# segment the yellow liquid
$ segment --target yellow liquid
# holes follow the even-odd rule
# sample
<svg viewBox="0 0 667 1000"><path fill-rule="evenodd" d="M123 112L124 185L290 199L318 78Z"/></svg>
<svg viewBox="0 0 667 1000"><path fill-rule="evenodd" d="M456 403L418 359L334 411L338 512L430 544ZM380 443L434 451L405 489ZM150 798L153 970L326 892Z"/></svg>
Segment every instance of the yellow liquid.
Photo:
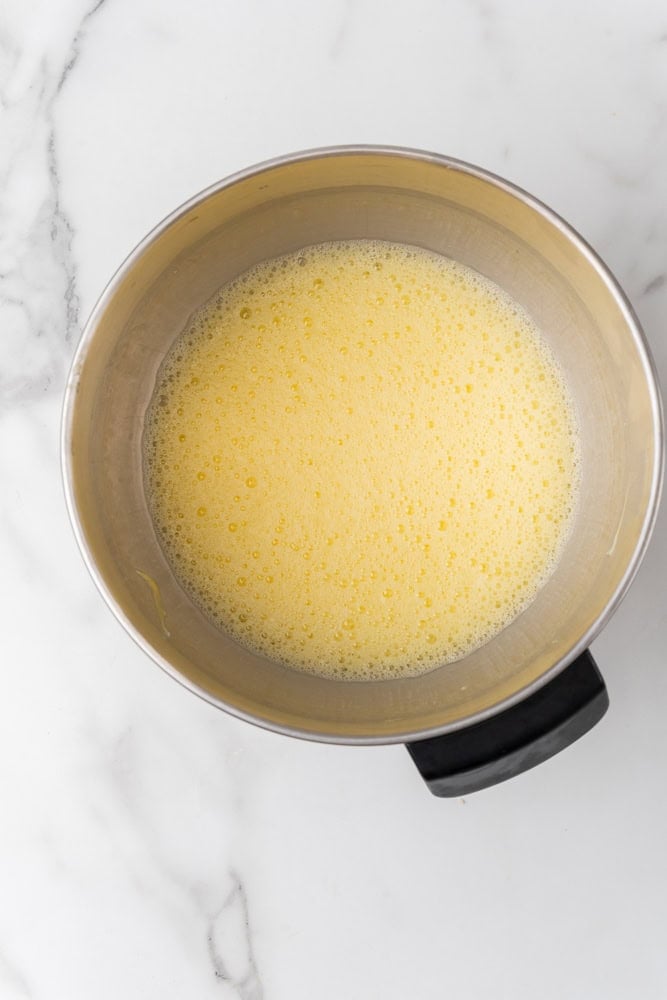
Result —
<svg viewBox="0 0 667 1000"><path fill-rule="evenodd" d="M381 242L329 243L257 266L223 289L194 319L167 356L159 374L144 436L147 496L161 543L184 588L222 629L248 647L295 668L333 678L380 679L419 674L460 657L489 640L526 607L550 573L569 529L578 483L577 425L561 372L528 315L499 288L470 269L424 250Z"/></svg>

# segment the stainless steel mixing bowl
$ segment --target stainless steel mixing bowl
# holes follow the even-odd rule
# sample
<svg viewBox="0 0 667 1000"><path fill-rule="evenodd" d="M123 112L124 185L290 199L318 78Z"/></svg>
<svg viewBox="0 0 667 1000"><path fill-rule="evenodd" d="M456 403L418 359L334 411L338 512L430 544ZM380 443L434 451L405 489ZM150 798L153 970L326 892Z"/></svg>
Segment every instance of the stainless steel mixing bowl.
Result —
<svg viewBox="0 0 667 1000"><path fill-rule="evenodd" d="M406 149L361 146L312 150L265 163L221 181L174 212L135 249L105 289L83 333L67 386L63 426L63 457L67 499L77 538L94 579L116 616L145 651L184 686L234 715L283 733L331 742L367 744L413 741L470 727L535 694L581 654L614 611L633 578L646 547L657 510L662 470L661 406L653 367L636 317L613 277L585 242L553 212L521 190L481 169L440 156ZM506 289L535 319L568 377L581 428L583 467L580 503L571 535L555 571L529 608L491 642L457 662L416 678L376 682L337 682L295 672L246 651L211 624L186 595L174 577L158 543L144 496L141 441L144 417L160 362L192 313L223 284L258 261L319 242L352 238L384 239L429 248L473 267Z"/></svg>

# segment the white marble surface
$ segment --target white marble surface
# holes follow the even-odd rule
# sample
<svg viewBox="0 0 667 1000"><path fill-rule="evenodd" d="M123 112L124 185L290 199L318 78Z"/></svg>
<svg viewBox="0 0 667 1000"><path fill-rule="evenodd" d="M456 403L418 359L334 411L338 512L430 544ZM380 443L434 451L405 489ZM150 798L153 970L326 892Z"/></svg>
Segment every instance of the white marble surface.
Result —
<svg viewBox="0 0 667 1000"><path fill-rule="evenodd" d="M5 1000L183 1000L406 1000L536 1000L663 1000L667 993L667 725L666 517L662 514L648 555L631 593L593 648L611 691L612 709L581 743L530 773L464 801L431 799L402 747L359 750L297 742L252 728L195 699L155 668L111 617L85 571L66 518L59 475L58 424L65 373L83 321L110 274L143 233L182 200L227 173L275 154L336 142L383 142L433 149L476 162L523 185L569 219L609 262L637 308L664 380L667 368L667 11L662 0L527 1L523 0L322 0L236 0L5 0L0 11L0 581L3 624L0 705L0 996Z"/></svg>

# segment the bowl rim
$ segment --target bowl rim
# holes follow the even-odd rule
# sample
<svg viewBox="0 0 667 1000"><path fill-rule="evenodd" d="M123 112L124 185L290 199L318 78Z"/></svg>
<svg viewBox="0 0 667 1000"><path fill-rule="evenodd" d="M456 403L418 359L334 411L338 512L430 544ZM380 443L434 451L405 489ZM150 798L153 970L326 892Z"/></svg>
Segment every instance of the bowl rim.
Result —
<svg viewBox="0 0 667 1000"><path fill-rule="evenodd" d="M60 435L61 471L66 507L76 540L89 574L113 614L137 645L171 677L188 690L210 704L241 720L271 731L316 742L349 745L377 745L403 743L439 736L484 721L528 697L552 680L588 647L616 611L634 579L646 552L656 521L661 497L664 472L664 414L656 367L645 335L629 300L612 272L588 242L561 216L523 188L486 169L447 155L404 146L376 144L344 144L311 148L267 159L228 175L192 196L157 223L129 253L110 278L86 320L74 354L64 391ZM417 160L474 177L500 189L529 207L558 230L576 249L601 279L614 300L632 337L643 368L650 399L655 446L650 491L640 533L633 554L619 583L602 611L569 652L528 685L490 707L477 713L439 726L379 735L360 735L338 734L280 724L229 704L186 677L155 649L130 620L112 593L96 563L80 519L75 495L72 444L78 384L100 320L121 284L139 258L173 225L208 198L238 183L283 166L305 161L349 156L382 156Z"/></svg>

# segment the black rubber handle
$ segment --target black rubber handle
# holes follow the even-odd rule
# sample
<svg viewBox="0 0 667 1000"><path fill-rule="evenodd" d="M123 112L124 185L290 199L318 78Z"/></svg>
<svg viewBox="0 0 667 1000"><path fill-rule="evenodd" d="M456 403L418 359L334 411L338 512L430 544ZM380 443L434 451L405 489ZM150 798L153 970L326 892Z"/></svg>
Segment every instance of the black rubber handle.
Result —
<svg viewBox="0 0 667 1000"><path fill-rule="evenodd" d="M441 797L458 797L504 781L543 762L581 737L600 720L608 708L609 700L604 681L590 653L587 649L551 681L522 701L486 720L447 734L406 744L413 760L432 793Z"/></svg>

